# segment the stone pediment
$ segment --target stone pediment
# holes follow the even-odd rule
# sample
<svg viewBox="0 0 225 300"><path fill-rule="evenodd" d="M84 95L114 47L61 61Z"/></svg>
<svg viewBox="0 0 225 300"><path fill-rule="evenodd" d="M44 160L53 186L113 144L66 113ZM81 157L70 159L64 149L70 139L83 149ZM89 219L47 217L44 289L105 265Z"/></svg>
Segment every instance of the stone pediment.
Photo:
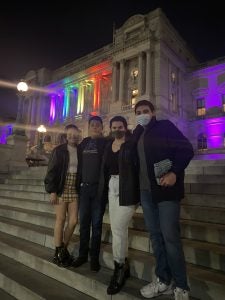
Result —
<svg viewBox="0 0 225 300"><path fill-rule="evenodd" d="M133 26L144 21L144 15L138 14L139 15L135 15L129 18L123 25L123 29L128 29L128 28Z"/></svg>

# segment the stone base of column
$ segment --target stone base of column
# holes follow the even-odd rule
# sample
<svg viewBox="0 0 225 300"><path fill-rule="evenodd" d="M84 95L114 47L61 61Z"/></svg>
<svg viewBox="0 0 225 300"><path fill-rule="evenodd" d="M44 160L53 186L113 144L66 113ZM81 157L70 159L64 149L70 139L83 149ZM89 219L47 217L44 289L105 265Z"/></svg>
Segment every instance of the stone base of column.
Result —
<svg viewBox="0 0 225 300"><path fill-rule="evenodd" d="M9 171L15 170L20 168L23 167L27 167L26 158L27 141L28 141L27 137L24 135L25 136L14 134L7 137L7 144L13 146L10 150L10 158L8 163L8 167Z"/></svg>

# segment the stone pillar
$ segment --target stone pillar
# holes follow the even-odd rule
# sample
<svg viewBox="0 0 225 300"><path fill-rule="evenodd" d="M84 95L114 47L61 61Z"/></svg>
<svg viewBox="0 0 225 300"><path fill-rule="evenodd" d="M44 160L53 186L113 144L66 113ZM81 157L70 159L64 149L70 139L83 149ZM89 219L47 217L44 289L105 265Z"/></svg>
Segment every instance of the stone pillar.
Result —
<svg viewBox="0 0 225 300"><path fill-rule="evenodd" d="M22 111L23 103L22 96L19 96L18 99L18 105L17 114L16 123L20 123L22 119Z"/></svg>
<svg viewBox="0 0 225 300"><path fill-rule="evenodd" d="M144 92L148 95L150 94L150 90L151 76L151 62L150 51L147 51L146 54L146 92Z"/></svg>
<svg viewBox="0 0 225 300"><path fill-rule="evenodd" d="M30 123L34 125L36 124L36 120L35 118L36 112L35 112L36 110L36 106L35 108L36 104L36 100L37 99L33 98L31 100L31 118Z"/></svg>
<svg viewBox="0 0 225 300"><path fill-rule="evenodd" d="M122 102L125 100L123 98L124 94L124 70L125 72L124 67L124 60L121 60L120 65L120 74L119 89L119 101Z"/></svg>
<svg viewBox="0 0 225 300"><path fill-rule="evenodd" d="M28 101L28 105L27 116L27 124L30 125L31 121L31 116L32 102L30 97L27 101Z"/></svg>
<svg viewBox="0 0 225 300"><path fill-rule="evenodd" d="M117 90L117 63L113 63L112 76L112 103L116 102L117 98L116 100Z"/></svg>
<svg viewBox="0 0 225 300"><path fill-rule="evenodd" d="M140 96L142 95L142 91L143 75L143 57L142 52L141 52L138 57L138 95Z"/></svg>

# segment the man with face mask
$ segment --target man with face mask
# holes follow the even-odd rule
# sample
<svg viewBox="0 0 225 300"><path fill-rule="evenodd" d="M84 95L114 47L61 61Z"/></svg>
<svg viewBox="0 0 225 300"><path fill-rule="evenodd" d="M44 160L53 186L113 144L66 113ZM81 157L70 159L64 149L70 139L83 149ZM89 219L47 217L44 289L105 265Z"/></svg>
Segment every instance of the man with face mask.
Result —
<svg viewBox="0 0 225 300"><path fill-rule="evenodd" d="M154 255L156 259L156 266L155 270L156 278L150 283L142 288L140 291L143 297L152 298L165 294L173 294L172 279L175 283L174 295L176 300L189 300L189 289L187 279L185 261L180 235L179 216L180 218L180 201L184 196L184 170L188 165L194 154L192 146L188 140L178 129L173 123L168 120L157 121L155 115L155 110L153 104L146 100L141 100L135 106L136 122L138 124L133 133L134 142L136 141L139 160L139 175L141 202L146 226L149 232Z"/></svg>
<svg viewBox="0 0 225 300"><path fill-rule="evenodd" d="M132 147L132 143L127 140L127 124L126 119L120 116L115 116L110 121L111 136L113 137L113 141L108 144L104 152L100 183L100 196L104 190L108 190L109 213L112 235L112 245L114 264L114 272L108 287L107 290L107 294L112 295L117 293L120 291L130 274L129 264L127 259L128 251L128 225L134 213L137 204L139 200L139 187L137 165L137 156L134 152L136 148Z"/></svg>

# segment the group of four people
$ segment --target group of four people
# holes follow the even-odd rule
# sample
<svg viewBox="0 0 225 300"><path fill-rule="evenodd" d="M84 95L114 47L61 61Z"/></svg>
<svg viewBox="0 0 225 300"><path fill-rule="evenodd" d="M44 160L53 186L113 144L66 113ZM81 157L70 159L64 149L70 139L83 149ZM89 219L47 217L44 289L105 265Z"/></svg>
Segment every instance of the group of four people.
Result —
<svg viewBox="0 0 225 300"><path fill-rule="evenodd" d="M112 248L114 263L114 272L107 289L107 294L115 294L119 292L130 275L128 256L128 227L131 219L139 203L142 207L146 227L149 232L153 251L156 260L155 279L140 290L143 297L152 298L164 294L175 294L175 299L189 300L189 292L185 261L180 234L179 218L180 214L180 201L184 195L184 171L194 154L192 146L186 137L168 120L156 121L154 105L146 100L140 100L135 106L135 112L137 125L132 134L128 131L126 119L121 116L115 116L110 121L110 139L102 136L103 126L101 118L93 115L89 120L89 136L78 144L79 130L74 124L66 126L67 143L60 145L53 150L45 179L46 190L50 195L50 202L54 205L56 216L54 235L56 249L53 262L59 265L66 266L71 265L76 268L87 262L90 255L90 267L92 271L98 272L100 268L99 258L101 241L103 217L107 202L109 206L109 213L112 236ZM79 212L80 234L79 256L72 260L67 247L78 221L78 210ZM67 214L69 219L64 230L64 226Z"/></svg>

